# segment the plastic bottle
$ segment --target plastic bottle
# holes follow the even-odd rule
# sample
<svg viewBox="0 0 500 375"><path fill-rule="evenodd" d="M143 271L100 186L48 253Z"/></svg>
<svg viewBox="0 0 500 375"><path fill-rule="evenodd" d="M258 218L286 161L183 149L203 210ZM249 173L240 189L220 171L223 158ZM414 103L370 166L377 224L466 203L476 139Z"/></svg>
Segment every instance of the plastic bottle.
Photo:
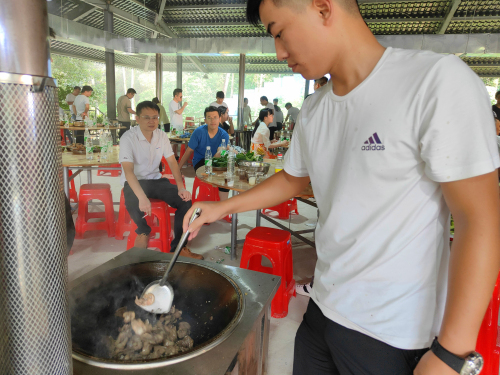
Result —
<svg viewBox="0 0 500 375"><path fill-rule="evenodd" d="M221 155L222 157L226 155L227 153L226 144L226 140L224 139L223 138L220 146L221 148Z"/></svg>
<svg viewBox="0 0 500 375"><path fill-rule="evenodd" d="M100 153L101 157L101 160L106 160L107 158L107 153L108 143L107 138L105 133L103 132L100 137L99 141L101 149Z"/></svg>
<svg viewBox="0 0 500 375"><path fill-rule="evenodd" d="M282 154L278 154L277 161L275 165L275 173L277 173L284 169L283 155Z"/></svg>
<svg viewBox="0 0 500 375"><path fill-rule="evenodd" d="M229 150L228 154L227 173L228 176L234 176L235 168L235 155L234 151L232 147L230 147Z"/></svg>
<svg viewBox="0 0 500 375"><path fill-rule="evenodd" d="M88 128L86 127L84 134L84 143L86 147L87 143L87 139L91 138L90 137L90 134Z"/></svg>
<svg viewBox="0 0 500 375"><path fill-rule="evenodd" d="M213 174L212 173L212 158L211 147L209 146L208 145L206 150L205 157L205 173L209 175Z"/></svg>
<svg viewBox="0 0 500 375"><path fill-rule="evenodd" d="M112 153L113 140L111 134L109 130L107 133L108 155Z"/></svg>
<svg viewBox="0 0 500 375"><path fill-rule="evenodd" d="M88 160L92 160L93 158L93 145L92 140L90 136L86 136L85 139L86 155L86 159ZM86 130L86 134L88 131L89 130Z"/></svg>

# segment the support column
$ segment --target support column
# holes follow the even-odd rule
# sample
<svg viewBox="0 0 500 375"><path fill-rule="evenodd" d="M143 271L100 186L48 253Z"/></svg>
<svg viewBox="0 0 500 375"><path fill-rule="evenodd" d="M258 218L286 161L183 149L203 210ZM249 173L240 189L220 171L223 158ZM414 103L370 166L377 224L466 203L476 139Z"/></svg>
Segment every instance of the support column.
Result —
<svg viewBox="0 0 500 375"><path fill-rule="evenodd" d="M162 91L163 79L162 58L162 54L158 53L156 55L156 96L160 102L161 104L162 102Z"/></svg>
<svg viewBox="0 0 500 375"><path fill-rule="evenodd" d="M107 115L108 119L116 119L116 100L115 67L115 57L114 50L110 49L106 49L105 52L106 80L106 87L107 109ZM104 14L104 31L106 32L113 33L113 13L105 9Z"/></svg>
<svg viewBox="0 0 500 375"><path fill-rule="evenodd" d="M182 89L182 55L178 54L177 57L177 81L176 88L178 88Z"/></svg>
<svg viewBox="0 0 500 375"><path fill-rule="evenodd" d="M304 99L306 98L309 93L310 81L311 80L306 80L305 84L305 88Z"/></svg>
<svg viewBox="0 0 500 375"><path fill-rule="evenodd" d="M245 73L245 69L246 55L244 54L240 54L239 69L239 81L238 104L238 115L237 130L243 130L244 128L243 120L244 120L243 116L244 106Z"/></svg>

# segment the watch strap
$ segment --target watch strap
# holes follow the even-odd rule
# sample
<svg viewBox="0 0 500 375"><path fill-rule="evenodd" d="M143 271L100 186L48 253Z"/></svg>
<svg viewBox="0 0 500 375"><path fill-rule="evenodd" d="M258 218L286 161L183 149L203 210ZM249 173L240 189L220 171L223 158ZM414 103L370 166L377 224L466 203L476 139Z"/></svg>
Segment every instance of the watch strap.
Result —
<svg viewBox="0 0 500 375"><path fill-rule="evenodd" d="M465 363L465 359L462 358L450 352L442 346L441 346L436 336L431 346L431 351L441 360L455 371L460 374L461 371Z"/></svg>

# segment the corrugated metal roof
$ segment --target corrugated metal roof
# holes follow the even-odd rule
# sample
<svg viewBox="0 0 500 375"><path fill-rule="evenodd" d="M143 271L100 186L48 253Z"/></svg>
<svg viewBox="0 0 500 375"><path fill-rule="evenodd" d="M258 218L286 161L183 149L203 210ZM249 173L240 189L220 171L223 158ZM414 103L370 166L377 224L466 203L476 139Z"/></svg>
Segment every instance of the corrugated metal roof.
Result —
<svg viewBox="0 0 500 375"><path fill-rule="evenodd" d="M158 37L165 37L169 34L183 38L218 37L260 37L268 36L263 26L254 27L246 22L245 12L246 0L166 0L162 28L168 27L167 33L160 33ZM452 0L420 1L403 0L399 1L388 0L377 2L360 0L360 10L372 32L377 35L420 34L431 34L438 33L451 8ZM445 31L446 34L469 33L500 33L500 0L462 0ZM156 14L160 7L161 0L113 0L111 5L124 13L114 17L114 32L120 36L134 38L149 38L156 27L155 22ZM50 2L49 11L54 14L76 20L82 24L100 29L104 29L103 7L90 0L62 0L62 2ZM104 52L100 50L61 42L52 41L53 52L97 60L104 60ZM286 73L290 72L286 64L279 62L275 59L247 57L247 69L253 72ZM209 72L236 72L238 68L238 58L230 57L206 57L200 56L199 59ZM116 54L116 64L143 69L147 56L131 56ZM166 70L175 70L175 57L164 56L164 66ZM184 69L196 71L197 67L185 58ZM491 66L474 69L484 75L493 71ZM479 64L477 59L471 60L463 59L469 63ZM154 69L154 56L150 61L150 69ZM497 60L487 64L500 64Z"/></svg>

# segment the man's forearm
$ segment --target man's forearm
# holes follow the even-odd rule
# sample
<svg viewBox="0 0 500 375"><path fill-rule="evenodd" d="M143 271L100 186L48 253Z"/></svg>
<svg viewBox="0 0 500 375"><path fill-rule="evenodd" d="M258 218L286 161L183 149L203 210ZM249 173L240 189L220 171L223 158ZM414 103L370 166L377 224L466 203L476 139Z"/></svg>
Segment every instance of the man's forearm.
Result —
<svg viewBox="0 0 500 375"><path fill-rule="evenodd" d="M294 197L301 193L308 185L310 180L309 177L294 177L282 171L267 179L253 188L230 199L219 203L224 206L226 214L238 213L250 211L274 206Z"/></svg>
<svg viewBox="0 0 500 375"><path fill-rule="evenodd" d="M455 225L455 234L452 248L449 268L448 289L445 313L439 336L440 344L454 354L464 357L474 350L478 334L487 306L490 301L500 266L500 230L497 171L487 175L476 177L467 184L466 179L458 186L462 192L458 193L443 188L446 200L451 209ZM457 205L453 201L453 195L462 197L454 200L463 202Z"/></svg>
<svg viewBox="0 0 500 375"><path fill-rule="evenodd" d="M134 193L139 200L142 197L146 197L145 193L140 185L139 181L133 172L129 172L125 171L125 174L126 180Z"/></svg>
<svg viewBox="0 0 500 375"><path fill-rule="evenodd" d="M179 165L179 170L181 170L183 166L192 153L193 151L193 150L188 148L181 159L180 158Z"/></svg>
<svg viewBox="0 0 500 375"><path fill-rule="evenodd" d="M167 158L167 162L171 170L177 185L178 189L186 189L182 180L182 176L178 165L174 155L173 155Z"/></svg>

